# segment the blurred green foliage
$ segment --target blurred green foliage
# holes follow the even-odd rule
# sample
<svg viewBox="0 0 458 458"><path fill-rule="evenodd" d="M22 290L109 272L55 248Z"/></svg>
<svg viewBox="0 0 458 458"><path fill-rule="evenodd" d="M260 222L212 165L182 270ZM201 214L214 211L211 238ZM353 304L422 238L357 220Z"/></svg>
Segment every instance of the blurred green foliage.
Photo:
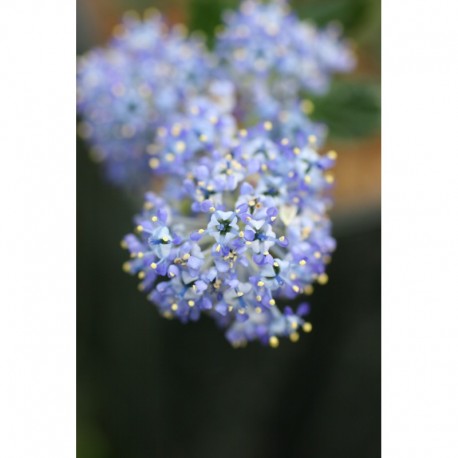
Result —
<svg viewBox="0 0 458 458"><path fill-rule="evenodd" d="M77 450L79 458L107 458L110 456L109 447L107 441L99 429L98 425L88 420L83 421L81 419L80 422L83 426L78 426L78 435Z"/></svg>
<svg viewBox="0 0 458 458"><path fill-rule="evenodd" d="M191 30L198 30L206 34L208 45L213 48L215 37L215 29L222 23L222 16L225 10L237 8L239 1L235 0L189 0L189 7L188 11L189 15L189 26Z"/></svg>
<svg viewBox="0 0 458 458"><path fill-rule="evenodd" d="M343 27L346 33L354 38L365 35L369 29L376 40L367 40L380 43L380 0L294 0L291 2L293 10L302 17L313 21L318 25L322 26L329 22L338 21Z"/></svg>
<svg viewBox="0 0 458 458"><path fill-rule="evenodd" d="M380 127L380 85L373 81L347 80L343 81L335 81L326 95L319 97L308 97L314 102L315 109L311 117L315 120L325 122L329 128L330 138L337 139L351 139L365 137L377 133Z"/></svg>

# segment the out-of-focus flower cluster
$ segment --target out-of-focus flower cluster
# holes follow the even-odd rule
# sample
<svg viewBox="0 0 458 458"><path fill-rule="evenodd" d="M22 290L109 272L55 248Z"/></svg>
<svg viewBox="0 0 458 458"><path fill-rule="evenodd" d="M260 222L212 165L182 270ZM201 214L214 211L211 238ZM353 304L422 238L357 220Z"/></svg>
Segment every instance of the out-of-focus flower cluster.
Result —
<svg viewBox="0 0 458 458"><path fill-rule="evenodd" d="M304 91L321 92L325 90L333 73L350 70L354 64L352 52L334 29L319 30L291 15L285 2L279 0L266 3L244 1L238 12L227 14L214 53L208 52L201 41L186 36L182 27L165 28L163 19L157 15L143 20L126 18L107 48L96 50L81 58L78 73L78 107L82 120L80 129L99 158L103 160L110 179L130 187L146 188L152 176L163 176L161 192L147 192L142 213L135 218L136 231L123 239L122 245L129 250L131 258L123 267L141 280L140 287L165 318L175 318L185 323L206 314L214 319L234 346L242 346L253 339L275 347L284 335L297 342L300 328L309 333L312 325L305 320L310 306L299 297L312 293L314 283L327 283L325 269L335 245L327 212L331 203L328 191L332 186L333 177L329 171L336 158L336 152L318 153L326 137L326 126L308 119L309 105L303 98Z"/></svg>
<svg viewBox="0 0 458 458"><path fill-rule="evenodd" d="M206 50L203 41L196 37L188 37L184 26L168 28L160 14L151 14L143 20L127 15L122 24L116 28L113 38L107 47L93 50L79 59L77 78L77 106L82 119L79 131L91 144L93 155L96 159L104 162L109 179L119 184L137 186L139 182L147 180L146 153L148 146L154 141L156 129L182 113L190 98L202 93L208 87L212 64L212 58Z"/></svg>
<svg viewBox="0 0 458 458"><path fill-rule="evenodd" d="M351 71L355 64L355 58L348 44L341 40L341 31L337 25L332 25L320 30L310 23L300 21L296 15L292 14L286 0L281 0L265 3L253 0L243 2L239 11L227 13L217 42L217 54L226 70L238 84L243 95L242 106L243 115L249 119L254 115L274 116L285 107L293 110L301 93L323 93L328 89L331 78L335 73Z"/></svg>

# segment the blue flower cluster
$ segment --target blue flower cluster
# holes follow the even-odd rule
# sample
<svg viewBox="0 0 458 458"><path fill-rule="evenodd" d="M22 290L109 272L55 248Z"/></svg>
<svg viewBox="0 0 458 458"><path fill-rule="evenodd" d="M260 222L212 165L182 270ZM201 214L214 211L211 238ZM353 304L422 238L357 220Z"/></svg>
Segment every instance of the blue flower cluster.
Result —
<svg viewBox="0 0 458 458"><path fill-rule="evenodd" d="M131 254L123 269L141 279L140 287L165 318L175 318L184 323L197 320L203 313L213 318L234 347L254 340L276 347L283 336L297 342L300 329L310 333L312 325L305 320L310 306L299 298L313 293L313 283L327 283L326 266L335 247L327 214L331 203L328 192L333 184L332 168L337 156L334 150L322 155L318 152L325 140L327 127L309 119L310 103L303 100L304 92L324 92L333 73L348 71L354 66L353 54L336 29L319 30L290 14L286 2L280 0L263 3L250 0L243 2L238 12L227 14L213 54L197 38L187 37L182 27L167 28L159 14L143 20L126 18L107 48L96 50L81 58L78 75L78 105L82 120L79 131L88 138L97 157L103 159L110 179L121 184L147 187L153 177L162 176L160 192L147 192L142 213L135 218L136 230L123 239L122 244Z"/></svg>
<svg viewBox="0 0 458 458"><path fill-rule="evenodd" d="M200 135L212 134L220 125L211 126L208 119L219 117L217 113L232 114L238 124L253 125L264 118L284 124L288 134L302 136L302 144L312 130L320 141L326 133L325 127L311 122L300 98L308 92L321 92L326 89L333 73L349 71L354 64L354 57L348 44L341 40L336 26L320 30L290 14L286 1L276 0L266 4L249 0L242 3L239 12L227 14L214 53L210 53L199 36L189 36L184 26L169 27L157 11L148 15L142 20L131 15L125 17L108 45L91 51L79 59L77 78L77 105L81 120L78 133L91 145L92 158L103 163L107 176L112 182L128 188L140 189L149 188L151 178L146 165L163 144L163 136L158 135L177 126L183 127L183 135L194 135L187 131L188 117L195 109L196 99L204 99L204 111L211 112L196 129ZM154 168L156 174L167 173L189 159L190 151L176 151L172 148L162 166ZM169 158L180 155L176 163ZM221 123L231 122L223 116Z"/></svg>
<svg viewBox="0 0 458 458"><path fill-rule="evenodd" d="M118 184L136 186L148 179L146 150L155 138L157 128L176 117L182 110L190 98L202 93L208 85L214 64L201 39L187 36L184 26L168 28L160 14L152 14L142 20L126 15L122 24L116 28L114 36L107 47L93 50L79 59L77 77L77 107L82 120L79 127L80 134L90 142L94 158L104 163L109 179Z"/></svg>
<svg viewBox="0 0 458 458"><path fill-rule="evenodd" d="M218 144L208 138L201 140L201 149L208 152L191 162L183 180L169 178L170 190L165 190L162 197L148 192L143 213L136 218L137 233L126 236L122 242L133 258L125 264L125 269L142 280L140 287L157 306L163 316L186 322L198 319L202 313L210 314L226 331L226 337L236 347L254 339L276 346L280 336L288 336L294 341L299 338L298 329L310 330L310 324L303 321L308 308L305 303L294 312L291 304L300 294L310 293L314 282L326 283L325 267L335 246L329 219L326 215L330 203L325 192L332 186L333 178L329 171L337 157L334 151L321 156L316 149L316 137L310 134L307 144L300 147L284 138L280 141L275 139L275 126L269 121L248 130L241 130Z"/></svg>
<svg viewBox="0 0 458 458"><path fill-rule="evenodd" d="M243 112L249 118L252 113L273 116L280 110L294 105L302 92L323 93L327 90L333 73L352 71L355 64L354 54L348 44L341 40L339 26L331 25L321 31L310 23L304 22L290 12L287 0L279 0L266 3L254 0L243 1L239 11L226 13L224 27L220 30L217 46L217 53L226 70L237 82L243 94Z"/></svg>

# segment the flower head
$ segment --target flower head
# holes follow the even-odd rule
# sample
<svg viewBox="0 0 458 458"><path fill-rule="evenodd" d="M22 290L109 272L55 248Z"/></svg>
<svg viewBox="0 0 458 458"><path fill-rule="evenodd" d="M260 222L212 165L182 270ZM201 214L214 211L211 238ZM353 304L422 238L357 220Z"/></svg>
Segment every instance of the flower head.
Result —
<svg viewBox="0 0 458 458"><path fill-rule="evenodd" d="M271 117L287 105L294 104L303 91L311 93L324 93L327 89L333 74L352 70L355 64L355 57L348 43L342 40L340 29L335 25L320 29L310 23L302 21L290 11L287 0L276 0L265 3L257 0L245 0L238 11L225 13L224 26L218 37L217 46L217 54L242 91L244 103L243 112L248 119L255 113Z"/></svg>
<svg viewBox="0 0 458 458"><path fill-rule="evenodd" d="M190 98L200 93L207 87L213 65L211 56L206 52L203 42L195 37L187 37L183 26L168 28L160 14L141 20L126 15L122 24L116 28L113 38L106 47L93 50L79 59L77 79L78 111L82 119L79 131L89 141L97 159L104 162L108 177L116 183L142 183L142 177L148 169L147 147L153 142L158 127L183 112Z"/></svg>
<svg viewBox="0 0 458 458"><path fill-rule="evenodd" d="M144 212L136 219L137 235L129 234L123 242L134 258L126 264L126 270L142 278L141 289L145 290L164 316L175 317L183 322L196 319L203 313L208 314L227 329L226 337L236 346L253 339L274 346L280 336L290 336L294 341L297 329L305 323L300 311L293 312L290 303L323 275L334 245L327 216L328 201L325 193L331 186L325 175L334 162L335 154L319 155L313 142L301 148L276 142L266 130L257 126L232 140L229 152L225 147L214 148L211 157L196 159L189 172L174 198L168 202L148 193Z"/></svg>

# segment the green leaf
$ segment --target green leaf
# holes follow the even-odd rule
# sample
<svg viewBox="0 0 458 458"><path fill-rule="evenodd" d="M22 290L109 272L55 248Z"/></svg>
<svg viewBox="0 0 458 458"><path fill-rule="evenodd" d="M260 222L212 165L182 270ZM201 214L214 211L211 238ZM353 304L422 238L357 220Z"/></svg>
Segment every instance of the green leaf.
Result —
<svg viewBox="0 0 458 458"><path fill-rule="evenodd" d="M351 29L359 27L360 24L364 22L368 12L379 0L310 0L305 2L302 0L296 0L291 3L293 11L297 13L301 18L310 20L321 26L331 21L338 21L343 25L345 29Z"/></svg>
<svg viewBox="0 0 458 458"><path fill-rule="evenodd" d="M331 87L329 92L324 96L308 98L314 103L315 109L312 115L312 119L326 123L329 127L330 137L344 139L365 137L375 133L380 130L380 84L369 81L335 81Z"/></svg>
<svg viewBox="0 0 458 458"><path fill-rule="evenodd" d="M224 11L229 9L233 10L238 8L239 0L190 0L188 4L189 22L189 26L190 30L204 32L207 37L210 48L213 47L215 35L215 30L222 22L222 16Z"/></svg>

